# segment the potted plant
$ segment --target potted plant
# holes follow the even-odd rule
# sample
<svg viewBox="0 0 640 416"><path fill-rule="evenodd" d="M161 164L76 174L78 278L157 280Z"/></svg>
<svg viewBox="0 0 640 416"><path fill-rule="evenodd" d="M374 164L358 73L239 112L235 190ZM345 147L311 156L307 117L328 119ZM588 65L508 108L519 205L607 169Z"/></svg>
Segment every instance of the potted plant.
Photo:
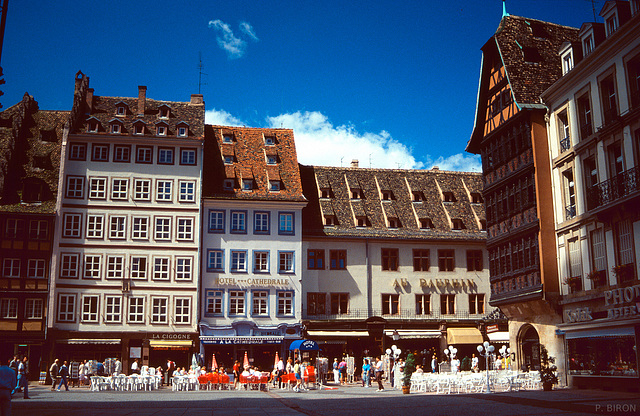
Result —
<svg viewBox="0 0 640 416"><path fill-rule="evenodd" d="M415 357L411 352L407 357L403 371L403 386L402 388L403 394L409 394L410 390L411 382L411 378L416 369L415 362Z"/></svg>
<svg viewBox="0 0 640 416"><path fill-rule="evenodd" d="M616 278L618 284L621 283L626 282L633 279L634 267L633 262L628 264L619 265L613 267L612 270Z"/></svg>
<svg viewBox="0 0 640 416"><path fill-rule="evenodd" d="M541 361L540 376L544 391L552 391L553 385L558 383L558 379L556 373L557 368L554 363L555 363L555 358L548 355L548 351L544 345L540 345L540 363Z"/></svg>
<svg viewBox="0 0 640 416"><path fill-rule="evenodd" d="M573 276L571 277L567 277L562 281L566 284L574 291L580 290L582 282L582 280L581 276Z"/></svg>
<svg viewBox="0 0 640 416"><path fill-rule="evenodd" d="M598 286L603 284L606 276L604 270L592 270L587 276L588 279L592 280L595 285Z"/></svg>

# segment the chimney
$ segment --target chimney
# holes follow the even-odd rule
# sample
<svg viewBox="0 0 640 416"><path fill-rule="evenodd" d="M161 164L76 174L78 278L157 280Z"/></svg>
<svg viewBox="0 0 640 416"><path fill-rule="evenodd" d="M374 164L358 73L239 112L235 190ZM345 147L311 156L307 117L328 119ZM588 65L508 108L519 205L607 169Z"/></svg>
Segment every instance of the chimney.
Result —
<svg viewBox="0 0 640 416"><path fill-rule="evenodd" d="M87 113L91 114L92 113L92 109L93 99L94 89L92 88L88 88L87 91L86 97L86 101L87 109L88 109Z"/></svg>
<svg viewBox="0 0 640 416"><path fill-rule="evenodd" d="M438 171L439 169L439 167L437 166L433 166L432 169L434 171Z"/></svg>
<svg viewBox="0 0 640 416"><path fill-rule="evenodd" d="M190 104L193 105L200 105L204 104L203 95L201 94L192 94L191 97Z"/></svg>
<svg viewBox="0 0 640 416"><path fill-rule="evenodd" d="M147 87L145 86L139 86L138 89L139 89L138 98L138 116L143 116L145 112L146 96L146 91Z"/></svg>
<svg viewBox="0 0 640 416"><path fill-rule="evenodd" d="M351 162L351 167L354 168L358 168L359 166L359 160L357 159L353 159Z"/></svg>

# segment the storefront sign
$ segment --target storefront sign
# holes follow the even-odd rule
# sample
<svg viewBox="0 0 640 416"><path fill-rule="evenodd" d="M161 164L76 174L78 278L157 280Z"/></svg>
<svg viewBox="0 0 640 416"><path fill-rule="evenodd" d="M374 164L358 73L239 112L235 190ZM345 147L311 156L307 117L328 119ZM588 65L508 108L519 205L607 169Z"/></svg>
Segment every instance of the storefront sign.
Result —
<svg viewBox="0 0 640 416"><path fill-rule="evenodd" d="M564 311L564 318L565 322L572 323L593 320L589 306L584 308L566 309Z"/></svg>
<svg viewBox="0 0 640 416"><path fill-rule="evenodd" d="M487 334L491 333L496 332L500 329L499 328L497 324L493 324L491 325L487 325L486 328L486 332Z"/></svg>
<svg viewBox="0 0 640 416"><path fill-rule="evenodd" d="M614 306L607 309L607 319L612 319L632 317L640 314L640 304L636 301L640 296L640 285L633 286L606 291L604 292L605 306ZM634 302L632 305L625 305ZM617 305L624 305L622 306L615 306Z"/></svg>
<svg viewBox="0 0 640 416"><path fill-rule="evenodd" d="M289 286L289 279L261 278L233 278L219 277L214 280L214 285L239 285L267 287L274 287Z"/></svg>
<svg viewBox="0 0 640 416"><path fill-rule="evenodd" d="M420 278L420 287L445 287L450 286L454 288L459 287L467 287L472 288L476 287L476 283L470 279L428 279Z"/></svg>
<svg viewBox="0 0 640 416"><path fill-rule="evenodd" d="M155 340L191 340L191 334L171 333L149 333L148 335L148 339Z"/></svg>
<svg viewBox="0 0 640 416"><path fill-rule="evenodd" d="M235 337L231 338L214 338L206 341L207 344L222 345L261 344L281 344L282 339L270 338L248 337Z"/></svg>

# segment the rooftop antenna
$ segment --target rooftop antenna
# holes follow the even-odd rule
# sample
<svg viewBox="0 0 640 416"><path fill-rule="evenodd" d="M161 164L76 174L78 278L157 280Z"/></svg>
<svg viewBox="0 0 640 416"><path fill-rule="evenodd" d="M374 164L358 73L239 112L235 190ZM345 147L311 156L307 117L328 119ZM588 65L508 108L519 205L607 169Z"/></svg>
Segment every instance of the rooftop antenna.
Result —
<svg viewBox="0 0 640 416"><path fill-rule="evenodd" d="M369 158L370 166L369 166L371 169L372 165L372 157L371 159L372 153L369 154Z"/></svg>
<svg viewBox="0 0 640 416"><path fill-rule="evenodd" d="M343 167L343 161L344 157L345 156L341 157L340 162L340 166Z"/></svg>
<svg viewBox="0 0 640 416"><path fill-rule="evenodd" d="M503 9L502 16L503 17L509 16L509 13L507 13L506 8L506 0L504 0L502 1L503 5Z"/></svg>
<svg viewBox="0 0 640 416"><path fill-rule="evenodd" d="M199 73L198 90L198 94L201 94L201 86L204 85L206 85L206 83L204 84L202 82L202 75L207 75L207 74L202 72L203 68L202 58L202 54L203 53L199 52L199 62L198 67Z"/></svg>
<svg viewBox="0 0 640 416"><path fill-rule="evenodd" d="M594 22L596 22L596 15L595 0L591 0L592 5L592 9L594 18Z"/></svg>

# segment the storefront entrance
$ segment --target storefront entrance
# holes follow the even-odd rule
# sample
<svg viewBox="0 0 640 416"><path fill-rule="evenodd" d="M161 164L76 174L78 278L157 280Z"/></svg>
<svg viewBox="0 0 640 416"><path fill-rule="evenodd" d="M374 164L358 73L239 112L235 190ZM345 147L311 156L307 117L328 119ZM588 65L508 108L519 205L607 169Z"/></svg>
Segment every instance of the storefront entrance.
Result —
<svg viewBox="0 0 640 416"><path fill-rule="evenodd" d="M520 355L521 359L519 363L522 370L540 370L540 347L539 336L535 328L529 324L521 328L521 334L519 338Z"/></svg>

